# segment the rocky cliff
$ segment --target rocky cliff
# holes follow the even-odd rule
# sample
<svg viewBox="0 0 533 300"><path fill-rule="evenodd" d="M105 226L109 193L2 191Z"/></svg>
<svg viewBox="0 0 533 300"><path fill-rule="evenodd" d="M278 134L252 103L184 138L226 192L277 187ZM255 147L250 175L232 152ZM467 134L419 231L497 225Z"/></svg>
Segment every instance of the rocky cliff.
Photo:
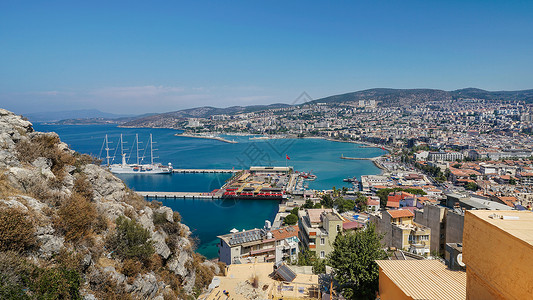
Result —
<svg viewBox="0 0 533 300"><path fill-rule="evenodd" d="M37 298L56 299L182 299L191 298L200 293L220 270L219 265L208 261L194 252L194 245L189 228L181 223L179 214L156 202L148 202L128 189L121 180L114 176L91 157L74 152L53 133L33 132L32 124L6 110L0 109L0 298L31 299Z"/></svg>

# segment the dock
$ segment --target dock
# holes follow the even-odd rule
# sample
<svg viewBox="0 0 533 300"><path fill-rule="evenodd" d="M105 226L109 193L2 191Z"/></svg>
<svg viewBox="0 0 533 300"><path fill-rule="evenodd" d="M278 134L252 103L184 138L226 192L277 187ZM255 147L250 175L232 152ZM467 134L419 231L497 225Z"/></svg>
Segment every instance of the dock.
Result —
<svg viewBox="0 0 533 300"><path fill-rule="evenodd" d="M343 155L341 155L340 159L351 160L367 160L374 161L379 159L380 157L381 156L369 158L361 158L351 157L347 157Z"/></svg>
<svg viewBox="0 0 533 300"><path fill-rule="evenodd" d="M175 173L235 173L240 171L242 170L232 169L173 169L172 172Z"/></svg>
<svg viewBox="0 0 533 300"><path fill-rule="evenodd" d="M136 191L137 194L146 198L161 198L168 199L166 198L181 199L187 198L198 199L221 199L220 195L217 195L213 193L188 192L170 192L148 191Z"/></svg>

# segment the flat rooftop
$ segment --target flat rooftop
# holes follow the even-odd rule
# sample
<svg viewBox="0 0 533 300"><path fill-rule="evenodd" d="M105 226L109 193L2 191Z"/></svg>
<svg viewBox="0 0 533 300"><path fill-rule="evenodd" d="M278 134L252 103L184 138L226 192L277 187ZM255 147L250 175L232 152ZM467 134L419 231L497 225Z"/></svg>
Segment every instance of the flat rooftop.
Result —
<svg viewBox="0 0 533 300"><path fill-rule="evenodd" d="M466 272L462 271L453 271L437 260L378 260L377 263L383 272L405 295L414 299L466 299Z"/></svg>
<svg viewBox="0 0 533 300"><path fill-rule="evenodd" d="M529 211L503 210L497 211L477 210L479 211L470 210L466 213L470 213L483 220L493 225L515 237L524 241L533 246L533 213ZM488 217L492 215L494 218Z"/></svg>

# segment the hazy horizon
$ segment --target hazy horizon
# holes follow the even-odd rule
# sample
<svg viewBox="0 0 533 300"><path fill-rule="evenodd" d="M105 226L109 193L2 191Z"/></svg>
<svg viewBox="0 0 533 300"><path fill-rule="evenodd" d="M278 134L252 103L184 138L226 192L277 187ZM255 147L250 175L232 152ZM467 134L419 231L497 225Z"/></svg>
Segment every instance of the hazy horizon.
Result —
<svg viewBox="0 0 533 300"><path fill-rule="evenodd" d="M506 1L449 1L441 3L422 1L339 2L329 3L310 1L283 2L279 1L259 2L240 1L231 3L155 1L149 3L132 1L111 3L100 1L77 3L66 1L0 3L0 38L5 46L0 48L0 107L22 114L51 111L94 109L116 114L137 114L172 111L203 106L223 107L291 103L305 90L313 99L373 88L429 88L449 91L469 87L493 91L502 90L523 90L532 88L533 66L533 3L510 3Z"/></svg>

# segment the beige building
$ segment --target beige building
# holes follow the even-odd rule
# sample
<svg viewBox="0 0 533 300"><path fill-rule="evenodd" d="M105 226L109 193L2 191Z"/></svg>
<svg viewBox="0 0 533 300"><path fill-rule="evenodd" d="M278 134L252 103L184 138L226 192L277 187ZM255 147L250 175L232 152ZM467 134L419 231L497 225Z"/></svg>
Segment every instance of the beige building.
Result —
<svg viewBox="0 0 533 300"><path fill-rule="evenodd" d="M446 266L437 260L377 260L379 268L379 294L381 300L413 300L417 299L452 300L462 300L466 298L466 290L467 280L465 271L452 271L446 268Z"/></svg>
<svg viewBox="0 0 533 300"><path fill-rule="evenodd" d="M463 253L462 260L466 264L467 282L467 299L531 299L533 290L533 213L526 211L466 211L465 216L463 243Z"/></svg>
<svg viewBox="0 0 533 300"><path fill-rule="evenodd" d="M335 210L329 209L307 209L299 211L299 219L298 223L299 229L299 239L301 244L300 249L308 249L316 254L317 258L325 258L333 249L333 243L338 233L343 230L343 219Z"/></svg>
<svg viewBox="0 0 533 300"><path fill-rule="evenodd" d="M260 299L321 299L320 294L318 280L318 275L299 273L285 265L281 266L276 269L273 263L254 263L250 264L236 264L228 266L225 271L225 276L215 276L208 288L207 292L199 296L198 299L205 300L212 300L233 299L237 300ZM224 293L224 290L228 293L227 297ZM283 267L283 273L280 272Z"/></svg>
<svg viewBox="0 0 533 300"><path fill-rule="evenodd" d="M377 231L384 234L383 243L387 246L409 251L410 252L421 255L425 255L430 253L431 232L430 228L414 222L414 213L406 209L399 209L395 210L387 210L370 215L369 221L373 222L376 226Z"/></svg>

